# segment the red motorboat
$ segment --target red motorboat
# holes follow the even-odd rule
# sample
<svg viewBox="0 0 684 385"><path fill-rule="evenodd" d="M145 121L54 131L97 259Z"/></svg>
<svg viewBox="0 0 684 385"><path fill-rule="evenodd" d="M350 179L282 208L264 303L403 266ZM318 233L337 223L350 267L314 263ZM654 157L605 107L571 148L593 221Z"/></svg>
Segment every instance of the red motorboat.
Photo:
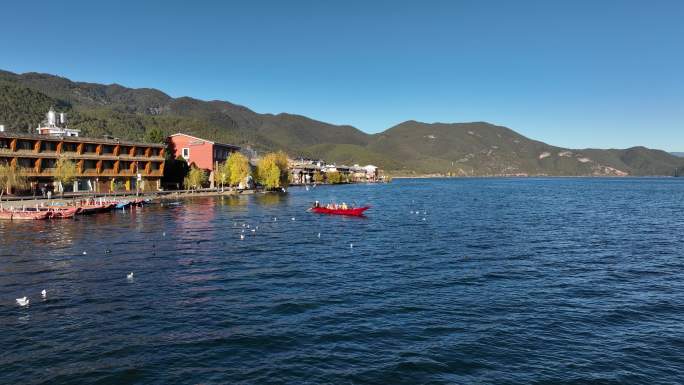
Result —
<svg viewBox="0 0 684 385"><path fill-rule="evenodd" d="M365 211L371 207L369 206L362 207L356 207L343 209L341 208L332 208L332 209L324 207L312 207L310 210L315 213L337 215L356 216L363 216Z"/></svg>

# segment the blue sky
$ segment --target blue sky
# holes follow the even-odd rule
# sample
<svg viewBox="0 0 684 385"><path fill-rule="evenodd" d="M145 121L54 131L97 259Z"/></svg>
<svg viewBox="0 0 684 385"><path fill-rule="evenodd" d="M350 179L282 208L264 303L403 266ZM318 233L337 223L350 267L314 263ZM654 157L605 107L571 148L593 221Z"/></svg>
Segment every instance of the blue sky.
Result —
<svg viewBox="0 0 684 385"><path fill-rule="evenodd" d="M684 152L684 2L673 0L636 1L624 0L582 1L282 1L55 1L33 2L28 0L4 2L0 22L0 68L16 72L47 72L77 80L157 88L173 96L228 100L260 112L290 112L337 124L350 124L373 134L410 119L428 122L486 121L510 127L527 136L556 145L575 148L594 147L620 148L638 145Z"/></svg>

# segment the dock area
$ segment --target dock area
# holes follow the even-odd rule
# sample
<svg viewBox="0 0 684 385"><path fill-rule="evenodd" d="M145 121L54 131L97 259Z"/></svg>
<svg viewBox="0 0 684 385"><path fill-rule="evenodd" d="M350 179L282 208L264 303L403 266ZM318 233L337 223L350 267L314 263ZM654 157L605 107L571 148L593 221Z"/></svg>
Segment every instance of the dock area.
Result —
<svg viewBox="0 0 684 385"><path fill-rule="evenodd" d="M199 189L197 190L184 190L162 191L136 194L126 193L101 194L97 193L66 193L63 197L59 196L49 199L38 196L8 197L4 197L0 203L0 207L6 209L20 209L24 207L29 208L44 205L57 205L64 204L85 199L98 199L102 198L107 199L124 200L147 199L157 202L170 201L187 198L196 197L224 196L245 195L263 192L261 190L247 189L243 190L233 189Z"/></svg>

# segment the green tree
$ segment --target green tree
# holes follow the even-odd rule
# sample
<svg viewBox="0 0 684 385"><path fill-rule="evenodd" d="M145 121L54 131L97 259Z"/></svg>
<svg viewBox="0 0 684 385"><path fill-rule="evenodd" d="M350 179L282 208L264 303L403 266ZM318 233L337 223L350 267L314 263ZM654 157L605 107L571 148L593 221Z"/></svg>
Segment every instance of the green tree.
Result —
<svg viewBox="0 0 684 385"><path fill-rule="evenodd" d="M203 169L193 166L190 170L187 176L184 180L184 185L186 189L198 189L203 187L207 183L208 179L207 173Z"/></svg>
<svg viewBox="0 0 684 385"><path fill-rule="evenodd" d="M166 137L164 133L161 128L157 127L152 127L145 132L145 136L144 138L146 142L153 143L165 143L166 139Z"/></svg>
<svg viewBox="0 0 684 385"><path fill-rule="evenodd" d="M232 152L227 161L227 166L229 173L229 184L233 186L240 185L238 184L246 179L251 173L251 168L248 160L246 156L238 152Z"/></svg>
<svg viewBox="0 0 684 385"><path fill-rule="evenodd" d="M61 185L61 193L63 197L64 191L64 186L68 185L76 180L78 173L78 168L76 164L67 157L60 157L56 163L55 168L54 180Z"/></svg>
<svg viewBox="0 0 684 385"><path fill-rule="evenodd" d="M2 199L2 195L6 192L10 194L12 189L23 188L28 187L28 182L26 178L22 175L22 171L20 168L14 167L8 164L0 164L0 200Z"/></svg>
<svg viewBox="0 0 684 385"><path fill-rule="evenodd" d="M313 181L316 183L320 183L319 184L324 182L324 177L322 173L320 171L316 170L314 173L313 177Z"/></svg>
<svg viewBox="0 0 684 385"><path fill-rule="evenodd" d="M183 184L184 180L188 174L190 170L190 168L187 162L183 157L179 155L176 159L170 159L166 160L164 167L164 174L161 182L165 185L175 185L177 189Z"/></svg>
<svg viewBox="0 0 684 385"><path fill-rule="evenodd" d="M257 178L259 181L265 188L270 189L282 188L289 185L289 180L288 157L284 152L280 151L275 153L270 153L261 158L257 167Z"/></svg>
<svg viewBox="0 0 684 385"><path fill-rule="evenodd" d="M339 172L335 171L334 172L330 172L326 173L326 178L328 183L333 184L337 184L341 183L341 175Z"/></svg>

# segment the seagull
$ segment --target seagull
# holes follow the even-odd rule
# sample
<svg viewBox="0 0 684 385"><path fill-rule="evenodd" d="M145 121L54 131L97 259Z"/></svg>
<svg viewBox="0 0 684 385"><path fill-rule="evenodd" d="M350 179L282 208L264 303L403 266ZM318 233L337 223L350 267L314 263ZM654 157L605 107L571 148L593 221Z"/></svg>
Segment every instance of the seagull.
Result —
<svg viewBox="0 0 684 385"><path fill-rule="evenodd" d="M318 238L322 237L321 236L321 233L320 232L317 234Z"/></svg>
<svg viewBox="0 0 684 385"><path fill-rule="evenodd" d="M240 239L243 240L244 240L245 237L244 234L240 234Z"/></svg>
<svg viewBox="0 0 684 385"><path fill-rule="evenodd" d="M353 248L353 243L350 243L350 248Z"/></svg>
<svg viewBox="0 0 684 385"><path fill-rule="evenodd" d="M85 251L84 250L82 254L85 255L88 253Z"/></svg>
<svg viewBox="0 0 684 385"><path fill-rule="evenodd" d="M246 225L245 223L242 223L242 224L243 229Z"/></svg>
<svg viewBox="0 0 684 385"><path fill-rule="evenodd" d="M277 221L277 217L274 217L274 221Z"/></svg>
<svg viewBox="0 0 684 385"><path fill-rule="evenodd" d="M421 219L424 221L426 221L426 218L424 217Z"/></svg>
<svg viewBox="0 0 684 385"><path fill-rule="evenodd" d="M46 298L47 294L47 292L44 288L41 292L42 297L45 298Z"/></svg>
<svg viewBox="0 0 684 385"><path fill-rule="evenodd" d="M295 221L295 217L292 217L291 220L294 221Z"/></svg>
<svg viewBox="0 0 684 385"><path fill-rule="evenodd" d="M163 231L162 236L164 236L165 238L166 234L165 231L164 233Z"/></svg>
<svg viewBox="0 0 684 385"><path fill-rule="evenodd" d="M256 231L256 229L252 229L251 232L255 233Z"/></svg>
<svg viewBox="0 0 684 385"><path fill-rule="evenodd" d="M126 278L129 280L133 280L134 273L133 272L129 272L131 273L127 274Z"/></svg>
<svg viewBox="0 0 684 385"><path fill-rule="evenodd" d="M24 297L16 299L16 301L18 305L24 307L22 306L26 306L29 304L29 300L25 295Z"/></svg>
<svg viewBox="0 0 684 385"><path fill-rule="evenodd" d="M105 254L110 254L112 251L110 249L106 249L105 252Z"/></svg>

